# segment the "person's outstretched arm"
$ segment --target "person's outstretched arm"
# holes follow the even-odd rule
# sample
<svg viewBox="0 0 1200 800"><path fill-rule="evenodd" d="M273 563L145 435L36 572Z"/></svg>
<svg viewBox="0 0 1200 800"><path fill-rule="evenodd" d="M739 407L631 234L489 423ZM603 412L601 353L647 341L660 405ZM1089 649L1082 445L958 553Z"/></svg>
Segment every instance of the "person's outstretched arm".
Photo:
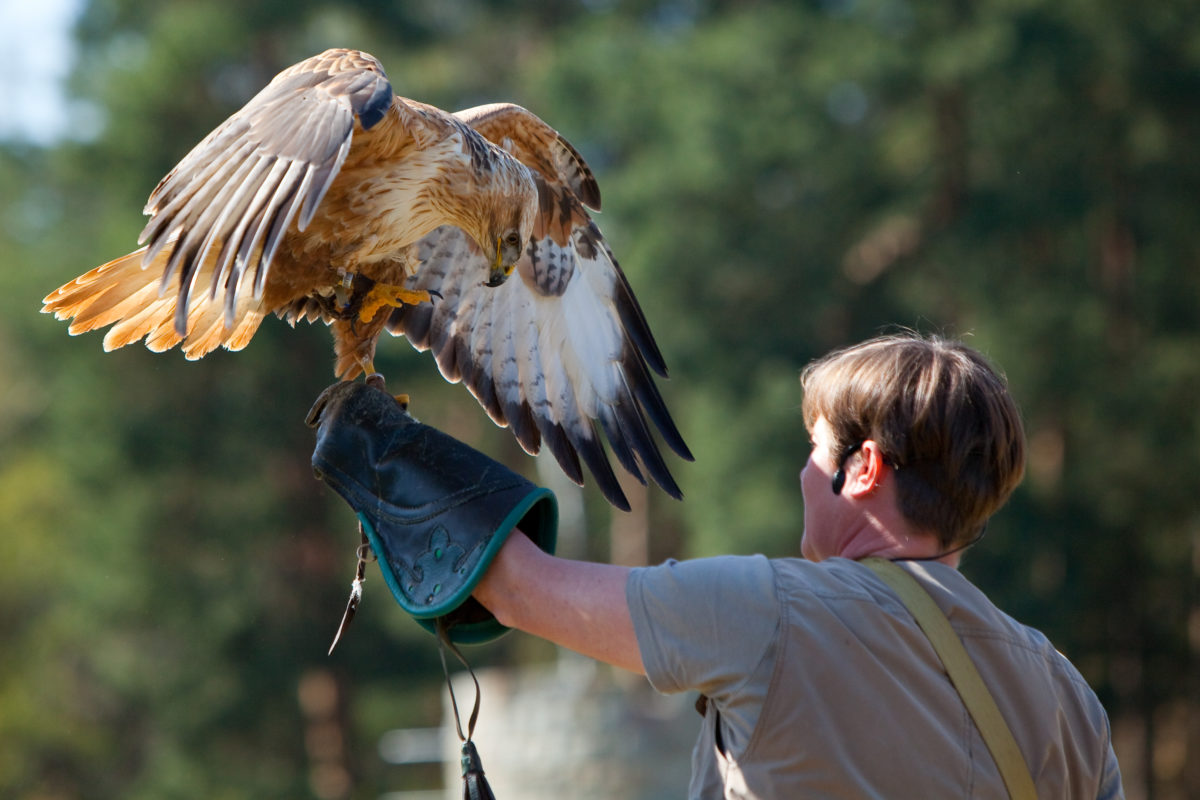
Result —
<svg viewBox="0 0 1200 800"><path fill-rule="evenodd" d="M513 532L474 591L474 597L494 614L502 624L526 632L601 661L641 674L644 670L625 594L630 568L605 564L567 560L547 554L518 530Z"/></svg>

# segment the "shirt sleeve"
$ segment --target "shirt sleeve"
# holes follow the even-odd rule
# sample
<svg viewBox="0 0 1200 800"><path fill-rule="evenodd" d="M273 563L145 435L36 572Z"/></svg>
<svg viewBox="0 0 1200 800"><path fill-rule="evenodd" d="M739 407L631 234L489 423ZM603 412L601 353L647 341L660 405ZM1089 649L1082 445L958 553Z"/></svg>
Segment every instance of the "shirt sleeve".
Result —
<svg viewBox="0 0 1200 800"><path fill-rule="evenodd" d="M672 560L658 566L633 569L625 591L642 659L650 683L660 692L669 693L693 690L718 698L735 690L756 672L777 634L781 615L773 567L764 556L724 556L680 562Z"/></svg>
<svg viewBox="0 0 1200 800"><path fill-rule="evenodd" d="M1105 765L1097 795L1097 800L1124 800L1125 797L1119 765L1110 740L1107 750Z"/></svg>

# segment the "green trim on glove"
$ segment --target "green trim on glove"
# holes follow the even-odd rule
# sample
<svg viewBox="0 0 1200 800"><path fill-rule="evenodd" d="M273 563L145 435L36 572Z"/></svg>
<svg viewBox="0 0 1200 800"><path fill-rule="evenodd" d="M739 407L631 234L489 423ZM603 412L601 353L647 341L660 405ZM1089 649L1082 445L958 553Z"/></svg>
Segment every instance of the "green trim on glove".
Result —
<svg viewBox="0 0 1200 800"><path fill-rule="evenodd" d="M488 539L473 568L468 571L465 564L455 569L455 562L464 560L467 552L451 539L444 528L437 528L430 537L427 549L414 559L414 567L421 571L421 581L412 580L404 587L387 557L379 559L380 570L397 603L428 631L436 635L436 618L454 612L470 600L483 618L472 620L469 615L462 615L451 628L452 641L468 644L487 642L510 630L471 599L471 595L511 532L524 521L527 527L522 530L546 551L553 553L556 545L557 509L555 497L550 490L538 487L513 508ZM360 511L357 515L375 553L380 554L389 552L368 517ZM441 577L448 571L467 576L448 593L442 596ZM428 592L424 603L417 605L412 599L422 591ZM549 502L539 508L540 501Z"/></svg>

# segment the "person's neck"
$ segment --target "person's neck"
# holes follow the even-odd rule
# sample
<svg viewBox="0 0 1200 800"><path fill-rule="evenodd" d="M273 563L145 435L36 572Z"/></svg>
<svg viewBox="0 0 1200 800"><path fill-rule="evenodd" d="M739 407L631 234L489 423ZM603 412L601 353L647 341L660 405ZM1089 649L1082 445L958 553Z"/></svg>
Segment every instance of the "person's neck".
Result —
<svg viewBox="0 0 1200 800"><path fill-rule="evenodd" d="M952 553L940 556L941 550L940 543L935 535L916 530L904 520L885 520L869 511L862 515L862 522L854 528L844 540L838 553L839 557L856 560L872 556L893 560L935 560L953 567L958 567L960 553Z"/></svg>

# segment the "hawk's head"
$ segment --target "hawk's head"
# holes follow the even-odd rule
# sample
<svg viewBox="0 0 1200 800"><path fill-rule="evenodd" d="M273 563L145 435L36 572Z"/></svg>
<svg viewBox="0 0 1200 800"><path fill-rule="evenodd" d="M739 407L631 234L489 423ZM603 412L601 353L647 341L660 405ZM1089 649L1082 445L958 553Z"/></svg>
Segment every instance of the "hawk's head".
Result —
<svg viewBox="0 0 1200 800"><path fill-rule="evenodd" d="M504 283L512 272L531 238L536 205L521 202L512 214L496 216L492 221L493 225L487 240L490 249L485 248L484 252L489 255L490 265L487 286L496 287Z"/></svg>
<svg viewBox="0 0 1200 800"><path fill-rule="evenodd" d="M511 274L532 236L538 211L538 194L532 173L525 165L498 147L490 146L490 167L474 196L475 213L472 224L463 226L488 259L489 268L486 285L496 287L504 283Z"/></svg>

